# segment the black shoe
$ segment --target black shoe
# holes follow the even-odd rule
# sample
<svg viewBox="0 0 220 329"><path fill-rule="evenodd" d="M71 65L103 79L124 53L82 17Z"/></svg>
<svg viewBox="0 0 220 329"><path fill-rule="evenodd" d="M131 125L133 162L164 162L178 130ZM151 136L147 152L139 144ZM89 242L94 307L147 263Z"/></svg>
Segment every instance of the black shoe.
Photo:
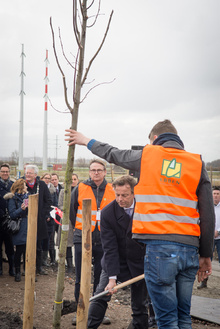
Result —
<svg viewBox="0 0 220 329"><path fill-rule="evenodd" d="M15 274L15 280L16 282L20 282L21 280L21 274L22 273L18 272Z"/></svg>
<svg viewBox="0 0 220 329"><path fill-rule="evenodd" d="M48 273L44 270L41 268L40 268L36 270L36 273L39 275L48 275Z"/></svg>
<svg viewBox="0 0 220 329"><path fill-rule="evenodd" d="M148 320L148 328L156 328L156 321L154 317L150 317Z"/></svg>
<svg viewBox="0 0 220 329"><path fill-rule="evenodd" d="M111 322L109 318L110 317L104 316L103 321L102 319L102 324L107 325L111 324Z"/></svg>

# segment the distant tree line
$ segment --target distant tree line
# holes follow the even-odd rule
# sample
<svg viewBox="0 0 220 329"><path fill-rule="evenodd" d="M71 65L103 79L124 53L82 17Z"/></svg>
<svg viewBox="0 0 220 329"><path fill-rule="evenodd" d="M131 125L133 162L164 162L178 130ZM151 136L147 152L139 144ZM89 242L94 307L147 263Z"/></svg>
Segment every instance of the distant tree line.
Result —
<svg viewBox="0 0 220 329"><path fill-rule="evenodd" d="M206 164L206 168L209 172L211 170L216 171L220 171L220 159L216 160L215 160L211 162L209 162Z"/></svg>

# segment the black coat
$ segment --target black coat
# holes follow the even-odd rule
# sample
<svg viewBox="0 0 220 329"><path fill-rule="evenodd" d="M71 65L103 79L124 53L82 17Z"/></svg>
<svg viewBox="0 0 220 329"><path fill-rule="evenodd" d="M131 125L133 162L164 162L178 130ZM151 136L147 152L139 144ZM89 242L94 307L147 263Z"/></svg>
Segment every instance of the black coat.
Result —
<svg viewBox="0 0 220 329"><path fill-rule="evenodd" d="M1 226L1 222L6 212L7 205L7 201L3 198L6 193L10 192L11 187L13 183L14 182L10 180L7 185L7 187L6 188L6 184L1 181L0 182L0 224Z"/></svg>
<svg viewBox="0 0 220 329"><path fill-rule="evenodd" d="M101 211L101 220L100 224L101 228L101 238L104 254L101 263L102 267L109 276L114 276L116 275L119 281L125 281L133 277L135 277L144 273L144 267L145 245L139 243L131 238L132 219L125 213L124 209L119 206L115 199Z"/></svg>
<svg viewBox="0 0 220 329"><path fill-rule="evenodd" d="M50 215L51 208L52 202L49 190L47 186L44 181L41 181L38 176L37 178L33 189L31 188L27 185L27 189L29 194L33 194L37 193L37 187L39 184L39 192L38 213L37 234L37 240L42 240L48 238L47 224L46 219L51 216Z"/></svg>

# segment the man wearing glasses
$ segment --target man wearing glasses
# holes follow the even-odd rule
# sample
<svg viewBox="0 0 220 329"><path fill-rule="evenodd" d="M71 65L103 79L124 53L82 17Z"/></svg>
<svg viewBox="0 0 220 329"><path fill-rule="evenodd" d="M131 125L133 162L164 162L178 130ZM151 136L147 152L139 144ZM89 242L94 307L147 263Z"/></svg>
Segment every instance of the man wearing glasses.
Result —
<svg viewBox="0 0 220 329"><path fill-rule="evenodd" d="M13 262L14 254L14 250L12 240L12 235L10 234L2 228L2 222L4 218L4 216L6 212L7 204L6 200L4 200L3 196L10 191L13 181L10 180L10 168L9 164L5 163L1 165L0 170L0 275L4 274L3 273L2 268L2 247L3 241L5 245L5 249L8 260L9 266L9 275L11 276L15 276Z"/></svg>
<svg viewBox="0 0 220 329"><path fill-rule="evenodd" d="M103 253L100 236L100 212L105 206L115 199L115 194L111 184L107 183L105 179L106 173L106 169L105 165L102 161L95 159L90 162L89 173L90 178L76 186L73 190L71 196L70 217L74 230L74 236L73 241L75 249L75 270L76 274L75 289L75 298L77 303L78 303L80 288L81 268L82 246L82 205L83 199L88 198L92 200L92 254L93 260L94 282L93 291L94 293L98 284L101 272L101 260ZM76 318L74 318L72 324L76 325Z"/></svg>

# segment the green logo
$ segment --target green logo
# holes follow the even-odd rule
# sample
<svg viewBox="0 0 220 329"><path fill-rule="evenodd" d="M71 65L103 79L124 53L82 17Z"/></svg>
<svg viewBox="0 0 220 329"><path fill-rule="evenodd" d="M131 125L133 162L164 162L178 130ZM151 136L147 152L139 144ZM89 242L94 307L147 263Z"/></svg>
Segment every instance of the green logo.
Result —
<svg viewBox="0 0 220 329"><path fill-rule="evenodd" d="M175 158L170 161L168 160L163 160L162 170L161 174L169 178L171 177L180 178L181 176L181 170L182 164L175 161L177 160Z"/></svg>

